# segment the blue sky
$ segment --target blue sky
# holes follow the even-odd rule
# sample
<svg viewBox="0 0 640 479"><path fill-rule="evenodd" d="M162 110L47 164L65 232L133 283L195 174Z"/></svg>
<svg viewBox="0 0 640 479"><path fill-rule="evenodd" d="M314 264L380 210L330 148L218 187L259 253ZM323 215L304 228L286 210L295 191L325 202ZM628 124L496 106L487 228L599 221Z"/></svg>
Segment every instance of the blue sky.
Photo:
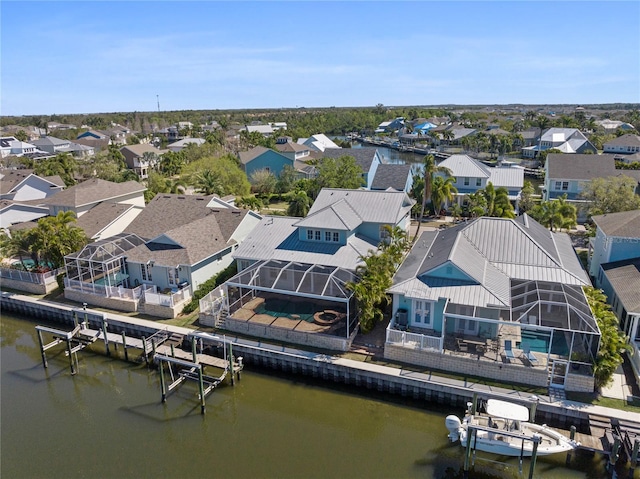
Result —
<svg viewBox="0 0 640 479"><path fill-rule="evenodd" d="M308 1L256 2L235 1L57 2L14 2L0 1L1 27L1 115L82 113L156 110L156 94L162 110L348 106L522 103L528 104L640 102L640 1L584 1L512 1L312 2Z"/></svg>

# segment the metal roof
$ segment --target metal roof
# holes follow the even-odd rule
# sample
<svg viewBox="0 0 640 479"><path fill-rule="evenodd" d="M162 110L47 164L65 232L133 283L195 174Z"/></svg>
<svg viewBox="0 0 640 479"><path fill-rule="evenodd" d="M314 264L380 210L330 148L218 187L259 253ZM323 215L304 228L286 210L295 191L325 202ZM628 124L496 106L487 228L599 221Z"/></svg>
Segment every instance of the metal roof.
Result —
<svg viewBox="0 0 640 479"><path fill-rule="evenodd" d="M350 205L363 222L372 223L396 224L409 213L414 202L404 191L377 191L323 188L320 192L309 212L309 216L343 199Z"/></svg>
<svg viewBox="0 0 640 479"><path fill-rule="evenodd" d="M359 216L345 199L341 199L336 202L328 206L323 209L309 215L294 225L298 227L319 228L346 231L354 231L363 221Z"/></svg>
<svg viewBox="0 0 640 479"><path fill-rule="evenodd" d="M451 176L458 178L466 177L481 178L490 178L491 174L488 167L477 160L467 155L455 154L438 164L439 167L445 167L452 171Z"/></svg>
<svg viewBox="0 0 640 479"><path fill-rule="evenodd" d="M366 255L368 251L377 249L377 243L358 235L350 235L346 245L330 243L299 240L297 225L299 218L272 216L265 216L261 221L249 234L233 254L234 259L243 259L257 261L270 260L293 261L312 264L320 264L330 266L339 266L353 271L361 261L360 256Z"/></svg>

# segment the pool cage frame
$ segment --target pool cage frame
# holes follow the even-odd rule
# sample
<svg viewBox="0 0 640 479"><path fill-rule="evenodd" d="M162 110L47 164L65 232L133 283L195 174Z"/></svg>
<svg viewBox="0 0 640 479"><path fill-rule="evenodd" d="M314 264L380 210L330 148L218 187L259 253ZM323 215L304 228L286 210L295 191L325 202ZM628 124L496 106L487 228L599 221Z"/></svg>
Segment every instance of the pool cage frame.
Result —
<svg viewBox="0 0 640 479"><path fill-rule="evenodd" d="M145 243L143 239L132 233L121 233L112 237L89 244L84 247L78 252L65 256L66 281L72 284L87 285L104 287L105 290L118 287L129 288L129 279L126 252ZM105 284L97 284L101 279Z"/></svg>
<svg viewBox="0 0 640 479"><path fill-rule="evenodd" d="M224 294L226 298L229 316L233 317L233 313L243 307L247 302L260 295L266 296L271 295L308 299L318 302L318 311L323 310L320 306L324 303L335 309L344 311L346 315L346 337L348 338L357 325L357 309L354 294L346 285L350 282L357 282L360 278L349 270L335 266L328 266L290 261L272 260L266 260L254 263L224 283Z"/></svg>

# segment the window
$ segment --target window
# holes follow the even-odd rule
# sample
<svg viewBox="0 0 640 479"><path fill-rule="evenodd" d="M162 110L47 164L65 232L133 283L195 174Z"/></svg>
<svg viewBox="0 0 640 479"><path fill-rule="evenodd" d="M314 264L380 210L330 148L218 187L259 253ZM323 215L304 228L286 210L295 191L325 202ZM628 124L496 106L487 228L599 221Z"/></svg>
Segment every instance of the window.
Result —
<svg viewBox="0 0 640 479"><path fill-rule="evenodd" d="M431 302L420 300L414 300L413 304L414 318L414 324L422 326L429 326L431 321Z"/></svg>
<svg viewBox="0 0 640 479"><path fill-rule="evenodd" d="M475 320L460 318L458 318L457 323L457 331L465 334L474 335L477 333L478 322Z"/></svg>
<svg viewBox="0 0 640 479"><path fill-rule="evenodd" d="M478 187L482 186L482 180L481 178L477 178L476 181L476 186Z"/></svg>
<svg viewBox="0 0 640 479"><path fill-rule="evenodd" d="M325 240L326 242L330 242L331 241L332 235L330 231L325 231Z"/></svg>
<svg viewBox="0 0 640 479"><path fill-rule="evenodd" d="M313 240L313 230L307 230L307 240Z"/></svg>
<svg viewBox="0 0 640 479"><path fill-rule="evenodd" d="M338 242L340 241L340 237L338 232L333 232L333 240L334 242Z"/></svg>
<svg viewBox="0 0 640 479"><path fill-rule="evenodd" d="M379 230L379 236L381 240L384 239L389 238L389 232L385 227L385 225L380 225Z"/></svg>
<svg viewBox="0 0 640 479"><path fill-rule="evenodd" d="M169 284L176 284L176 286L179 282L179 271L176 267L175 269L172 268L168 270L168 280Z"/></svg>
<svg viewBox="0 0 640 479"><path fill-rule="evenodd" d="M321 231L319 230L315 230L314 235L315 233L315 240L317 241L321 241Z"/></svg>
<svg viewBox="0 0 640 479"><path fill-rule="evenodd" d="M563 191L567 191L568 190L569 182L565 181L566 182L562 182L562 189Z"/></svg>
<svg viewBox="0 0 640 479"><path fill-rule="evenodd" d="M470 182L470 179L467 177L465 177L464 180L464 186L469 186Z"/></svg>
<svg viewBox="0 0 640 479"><path fill-rule="evenodd" d="M152 280L151 269L151 265L149 264L142 264L141 267L141 272L142 280L145 281L151 282Z"/></svg>

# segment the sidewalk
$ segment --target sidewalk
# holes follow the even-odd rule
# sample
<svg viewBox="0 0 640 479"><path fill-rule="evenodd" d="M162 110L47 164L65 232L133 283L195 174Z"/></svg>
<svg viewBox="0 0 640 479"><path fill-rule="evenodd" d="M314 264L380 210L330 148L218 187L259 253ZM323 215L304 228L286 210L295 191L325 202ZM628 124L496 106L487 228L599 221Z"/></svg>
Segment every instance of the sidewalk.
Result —
<svg viewBox="0 0 640 479"><path fill-rule="evenodd" d="M602 388L601 395L608 398L627 400L632 396L632 388L627 382L626 376L625 376L622 365L620 365L615 372L613 376L613 381L607 386Z"/></svg>

